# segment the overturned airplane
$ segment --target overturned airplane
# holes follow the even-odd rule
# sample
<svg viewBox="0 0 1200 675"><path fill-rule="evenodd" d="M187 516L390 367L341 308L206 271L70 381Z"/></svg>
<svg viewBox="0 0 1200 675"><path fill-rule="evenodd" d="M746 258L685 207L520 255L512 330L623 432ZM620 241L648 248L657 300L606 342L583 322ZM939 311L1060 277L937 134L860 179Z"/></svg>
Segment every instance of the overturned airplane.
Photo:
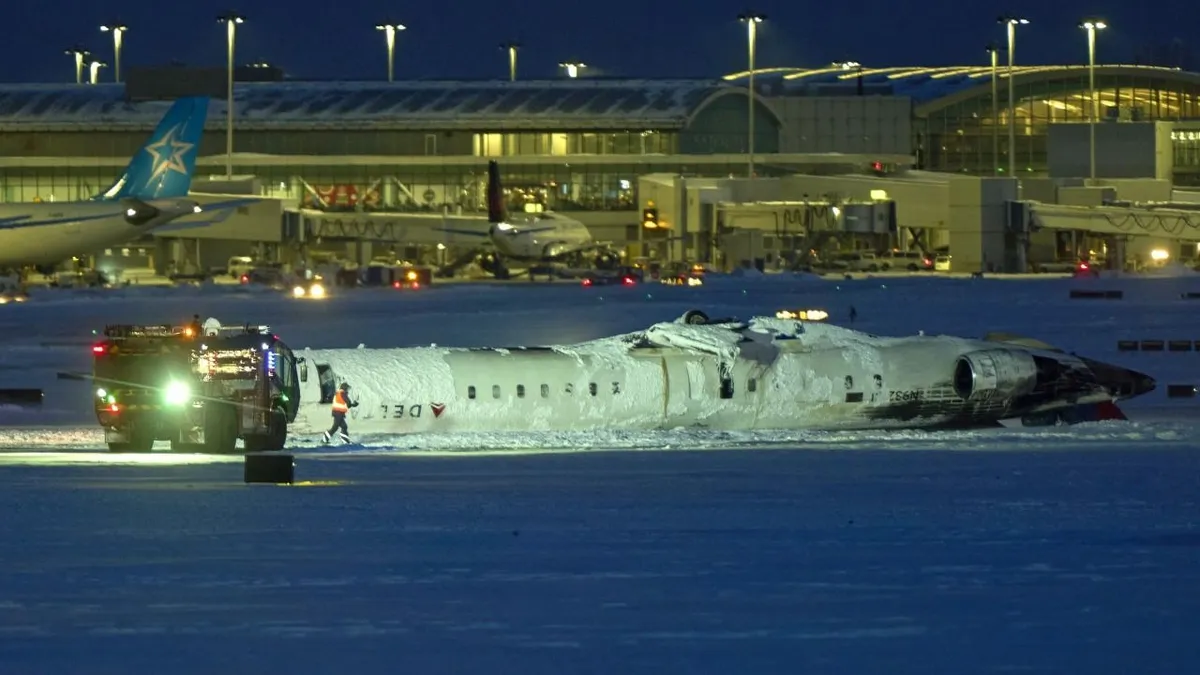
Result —
<svg viewBox="0 0 1200 675"><path fill-rule="evenodd" d="M1156 382L1144 374L1070 354L1032 339L995 334L981 340L944 336L881 337L826 324L774 318L712 319L694 309L673 322L656 324L642 331L566 346L499 348L429 348L307 350L300 352L301 408L297 423L318 431L329 424L329 404L339 383L348 382L360 405L351 411L354 433L587 431L601 429L663 429L697 427L725 430L811 429L826 430L974 428L1016 419L1031 425L1124 417L1114 403L1152 391Z"/></svg>

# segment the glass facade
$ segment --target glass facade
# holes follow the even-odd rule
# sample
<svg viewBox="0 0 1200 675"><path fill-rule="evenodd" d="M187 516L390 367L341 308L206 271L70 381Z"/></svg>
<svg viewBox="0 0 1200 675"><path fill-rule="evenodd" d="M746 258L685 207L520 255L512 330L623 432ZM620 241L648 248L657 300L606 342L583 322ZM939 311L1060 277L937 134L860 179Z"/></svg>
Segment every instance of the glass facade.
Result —
<svg viewBox="0 0 1200 675"><path fill-rule="evenodd" d="M928 111L918 111L919 119L914 122L915 148L920 168L933 171L991 174L997 164L1004 173L1009 162L1007 80L1000 78L995 109L990 93L960 100ZM1037 173L1046 171L1048 126L1052 123L1088 120L1091 108L1087 70L1078 70L1041 80L1016 79L1014 90L1016 100L1014 157L1017 172ZM1200 118L1200 84L1143 75L1098 75L1095 79L1101 119L1177 121ZM999 149L998 155L993 151L994 136ZM986 86L991 81L985 77L979 82Z"/></svg>
<svg viewBox="0 0 1200 675"><path fill-rule="evenodd" d="M285 199L306 207L330 211L477 212L485 211L486 159L467 165L319 166L292 165L284 166L234 164L235 173L256 175L262 182L263 195ZM668 172L704 176L725 176L745 171L744 162L691 163L679 155L659 161L637 162L616 160L600 164L545 163L522 165L501 165L501 178L512 209L522 210L527 203L558 211L634 211L637 207L637 177L649 173ZM66 167L0 168L0 202L74 201L87 199L108 187L116 179L121 167ZM220 174L220 169L200 167L197 175ZM779 166L763 174L786 172L787 166Z"/></svg>

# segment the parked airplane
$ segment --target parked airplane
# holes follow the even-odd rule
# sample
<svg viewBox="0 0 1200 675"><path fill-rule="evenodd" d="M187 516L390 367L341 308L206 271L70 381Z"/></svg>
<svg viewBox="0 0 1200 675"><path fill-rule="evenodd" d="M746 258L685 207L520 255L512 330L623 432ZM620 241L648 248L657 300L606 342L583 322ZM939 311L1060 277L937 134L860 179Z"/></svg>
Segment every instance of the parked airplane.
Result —
<svg viewBox="0 0 1200 675"><path fill-rule="evenodd" d="M608 248L595 242L589 229L581 222L551 211L510 215L505 207L497 160L491 160L488 166L487 201L489 227L485 230L474 230L450 228L438 228L443 232L488 239L495 249L497 258L493 272L498 276L505 276L504 260L536 264L562 261L569 256Z"/></svg>
<svg viewBox="0 0 1200 675"><path fill-rule="evenodd" d="M85 253L130 242L182 216L202 211L197 202L187 198L195 168L196 157L207 115L209 98L205 97L185 97L177 100L165 114L148 140L131 160L118 180L102 193L82 202L0 203L0 269L34 265L48 272L58 263L80 253ZM203 210L234 208L251 200L240 199L207 204Z"/></svg>
<svg viewBox="0 0 1200 675"><path fill-rule="evenodd" d="M1114 402L1153 391L1156 381L1141 373L1070 354L1033 340L1001 334L979 339L940 336L879 337L828 324L769 317L712 320L694 309L675 321L656 324L643 331L567 346L502 349L435 348L307 350L301 353L301 417L317 432L327 425L329 402L338 383L349 382L359 403L350 427L358 433L585 431L607 429L665 429L695 427L725 430L813 429L830 430L987 427L1011 420L1031 425L1124 417Z"/></svg>

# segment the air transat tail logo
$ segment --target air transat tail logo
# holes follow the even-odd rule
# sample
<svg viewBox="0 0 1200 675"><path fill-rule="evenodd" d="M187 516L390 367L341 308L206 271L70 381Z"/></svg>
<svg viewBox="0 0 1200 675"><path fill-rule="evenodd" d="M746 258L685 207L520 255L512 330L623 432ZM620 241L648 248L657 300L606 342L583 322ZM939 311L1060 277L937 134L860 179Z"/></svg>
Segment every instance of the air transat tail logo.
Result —
<svg viewBox="0 0 1200 675"><path fill-rule="evenodd" d="M434 414L435 418L440 418L445 409L445 405L441 403L431 403L430 408Z"/></svg>
<svg viewBox="0 0 1200 675"><path fill-rule="evenodd" d="M182 125L178 125L167 132L159 141L146 146L145 150L154 158L150 182L169 171L187 175L187 169L184 163L184 154L194 147L194 144L175 140L180 133Z"/></svg>

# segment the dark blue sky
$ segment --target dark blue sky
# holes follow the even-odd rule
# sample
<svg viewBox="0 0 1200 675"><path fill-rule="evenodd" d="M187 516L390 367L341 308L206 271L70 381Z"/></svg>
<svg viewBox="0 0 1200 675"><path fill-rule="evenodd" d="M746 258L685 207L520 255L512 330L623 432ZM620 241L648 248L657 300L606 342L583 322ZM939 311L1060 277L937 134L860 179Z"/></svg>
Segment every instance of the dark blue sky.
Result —
<svg viewBox="0 0 1200 675"><path fill-rule="evenodd" d="M373 27L388 4L395 8L394 20L410 26L400 37L396 61L397 79L506 77L508 61L497 45L513 38L525 44L519 60L521 78L554 77L558 61L577 59L596 66L592 73L610 76L714 76L745 68L745 30L735 19L747 6L740 3L634 0L466 0L382 3L364 0L292 0L288 2L245 1L235 8L249 17L238 33L238 62L264 59L298 78L384 79L386 71L384 39ZM1147 11L1141 3L1100 0L1019 1L998 5L960 0L819 2L763 0L751 7L769 16L759 35L759 66L816 66L836 60L856 60L868 66L986 64L985 43L1004 37L994 18L1004 11L1021 12L1033 22L1019 31L1016 50L1018 63L1086 63L1086 40L1077 23L1084 15L1103 15L1111 25L1099 38L1098 62L1131 62L1142 48L1181 37L1200 22L1200 6L1179 2L1173 10ZM145 0L102 3L91 0L23 0L8 7L9 26L20 26L0 40L0 82L72 81L73 61L61 52L78 41L110 61L112 40L97 30L100 23L117 17L129 25L123 66L163 64L175 59L191 65L224 65L225 32L214 18L226 6Z"/></svg>

